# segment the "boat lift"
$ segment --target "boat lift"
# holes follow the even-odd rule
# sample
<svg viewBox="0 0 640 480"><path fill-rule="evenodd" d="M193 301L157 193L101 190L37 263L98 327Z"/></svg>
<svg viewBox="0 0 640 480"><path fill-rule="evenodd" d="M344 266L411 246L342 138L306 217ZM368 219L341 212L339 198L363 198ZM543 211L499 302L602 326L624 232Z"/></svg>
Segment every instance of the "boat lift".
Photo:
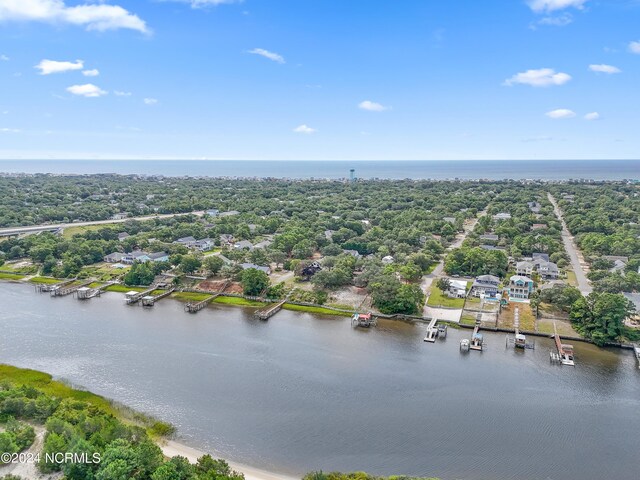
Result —
<svg viewBox="0 0 640 480"><path fill-rule="evenodd" d="M507 333L505 341L505 349L512 345L517 349L535 349L535 342L527 342L525 335L520 333L519 328L519 308L516 306L514 314L514 324L515 334L516 335L512 336Z"/></svg>

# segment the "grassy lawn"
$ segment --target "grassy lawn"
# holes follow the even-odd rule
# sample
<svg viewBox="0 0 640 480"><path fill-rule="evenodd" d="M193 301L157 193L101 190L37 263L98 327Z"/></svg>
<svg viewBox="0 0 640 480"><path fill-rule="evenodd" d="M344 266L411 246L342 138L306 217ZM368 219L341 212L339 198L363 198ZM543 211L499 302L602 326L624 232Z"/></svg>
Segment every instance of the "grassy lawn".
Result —
<svg viewBox="0 0 640 480"><path fill-rule="evenodd" d="M304 306L300 305L288 304L284 304L283 309L294 311L298 311L326 315L330 315L348 317L352 315L350 313L340 312L333 310L321 307Z"/></svg>
<svg viewBox="0 0 640 480"><path fill-rule="evenodd" d="M144 287L131 287L120 284L116 284L110 286L105 289L105 291L114 292L126 293L130 291L134 291L141 292L147 289Z"/></svg>
<svg viewBox="0 0 640 480"><path fill-rule="evenodd" d="M50 277L45 277L37 276L39 277L34 277L29 280L29 282L41 284L55 284L60 282L62 280Z"/></svg>
<svg viewBox="0 0 640 480"><path fill-rule="evenodd" d="M206 299L212 295L202 293L186 292L177 292L172 295L173 299L174 298L181 301L188 302L199 302Z"/></svg>
<svg viewBox="0 0 640 480"><path fill-rule="evenodd" d="M38 272L38 266L33 264L20 265L20 263L26 263L24 262L17 263L6 263L0 266L0 270L1 270L17 274L22 274L26 275L35 274Z"/></svg>
<svg viewBox="0 0 640 480"><path fill-rule="evenodd" d="M26 275L16 274L4 273L0 273L0 280L20 280L26 277L24 276Z"/></svg>
<svg viewBox="0 0 640 480"><path fill-rule="evenodd" d="M466 297L465 306L467 308L471 307L478 308L478 310L481 304L482 303L480 298L472 296Z"/></svg>
<svg viewBox="0 0 640 480"><path fill-rule="evenodd" d="M130 267L119 269L112 268L109 264L101 263L83 267L79 276L79 277L84 278L93 277L97 279L105 282L121 276L127 272Z"/></svg>
<svg viewBox="0 0 640 480"><path fill-rule="evenodd" d="M567 270L566 274L567 276L567 283L572 286L577 287L578 284L577 281L575 273L571 270Z"/></svg>
<svg viewBox="0 0 640 480"><path fill-rule="evenodd" d="M72 238L76 234L81 234L90 231L94 231L99 230L105 228L114 228L115 224L101 224L99 225L79 226L75 227L71 227L64 229L63 234L63 238L68 239Z"/></svg>
<svg viewBox="0 0 640 480"><path fill-rule="evenodd" d="M498 326L504 328L514 328L514 321L515 309L519 308L520 330L535 331L535 317L529 304L525 303L512 303L507 307L503 308L498 320Z"/></svg>
<svg viewBox="0 0 640 480"><path fill-rule="evenodd" d="M474 326L476 323L476 316L471 314L463 313L462 317L461 315L460 323L464 325L469 325Z"/></svg>
<svg viewBox="0 0 640 480"><path fill-rule="evenodd" d="M570 321L555 321L557 327L557 331L560 335L573 336L580 336L572 327ZM547 334L552 335L554 332L554 321L550 320L538 319L538 332Z"/></svg>
<svg viewBox="0 0 640 480"><path fill-rule="evenodd" d="M233 297L219 296L213 301L216 303L232 305L244 306L257 307L264 307L268 305L267 303L251 300L246 299L239 297Z"/></svg>
<svg viewBox="0 0 640 480"><path fill-rule="evenodd" d="M427 305L435 307L439 306L453 308L458 308L463 309L465 302L465 298L450 298L440 290L437 286L433 285L431 289L431 293L428 300Z"/></svg>

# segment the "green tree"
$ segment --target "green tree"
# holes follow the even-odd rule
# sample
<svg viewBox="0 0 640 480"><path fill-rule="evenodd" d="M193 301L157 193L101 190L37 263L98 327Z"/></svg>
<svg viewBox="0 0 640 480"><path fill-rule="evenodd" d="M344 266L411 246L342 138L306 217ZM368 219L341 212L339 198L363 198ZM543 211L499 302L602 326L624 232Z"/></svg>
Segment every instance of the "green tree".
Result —
<svg viewBox="0 0 640 480"><path fill-rule="evenodd" d="M241 282L244 294L250 296L257 296L259 295L268 288L270 283L268 275L264 272L260 270L252 268L244 270L241 276Z"/></svg>
<svg viewBox="0 0 640 480"><path fill-rule="evenodd" d="M201 267L202 263L200 259L192 255L186 255L182 257L182 258L179 264L181 271L187 274L191 274L198 270Z"/></svg>
<svg viewBox="0 0 640 480"><path fill-rule="evenodd" d="M211 255L204 259L203 265L208 275L217 275L221 269L224 265L224 261L220 257L216 255Z"/></svg>
<svg viewBox="0 0 640 480"><path fill-rule="evenodd" d="M633 304L621 294L603 293L594 292L585 297L581 297L573 304L570 315L570 319L578 331L598 345L602 346L606 343L618 341L624 332L624 320L632 314L635 309Z"/></svg>

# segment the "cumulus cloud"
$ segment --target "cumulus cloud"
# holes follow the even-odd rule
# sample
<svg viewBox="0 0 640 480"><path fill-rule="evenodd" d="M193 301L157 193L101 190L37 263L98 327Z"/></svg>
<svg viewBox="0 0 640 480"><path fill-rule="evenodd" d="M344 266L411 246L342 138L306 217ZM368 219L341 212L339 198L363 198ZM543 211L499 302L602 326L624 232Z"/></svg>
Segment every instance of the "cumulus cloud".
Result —
<svg viewBox="0 0 640 480"><path fill-rule="evenodd" d="M3 54L1 55L0 56L0 61L9 61L10 59L7 55Z"/></svg>
<svg viewBox="0 0 640 480"><path fill-rule="evenodd" d="M620 69L614 66L609 65L605 64L591 64L593 65L589 65L589 70L593 71L594 72L610 74L620 73L621 71Z"/></svg>
<svg viewBox="0 0 640 480"><path fill-rule="evenodd" d="M535 87L544 87L562 85L570 81L572 77L568 74L560 72L556 73L554 69L548 68L544 68L540 69L532 69L519 73L504 81L503 85L510 86L520 84L529 85Z"/></svg>
<svg viewBox="0 0 640 480"><path fill-rule="evenodd" d="M1 0L0 5L0 21L34 21L55 24L69 24L84 27L88 30L94 30L101 31L121 29L130 29L146 33L149 31L145 22L136 15L119 6L100 3L88 3L72 6L67 6L64 0Z"/></svg>
<svg viewBox="0 0 640 480"><path fill-rule="evenodd" d="M558 109L547 112L545 115L550 118L555 119L565 119L572 118L576 116L575 112L572 111L568 109Z"/></svg>
<svg viewBox="0 0 640 480"><path fill-rule="evenodd" d="M170 1L182 3L186 3L190 4L192 8L201 8L209 6L215 6L219 5L226 4L242 3L243 0L163 0L166 1Z"/></svg>
<svg viewBox="0 0 640 480"><path fill-rule="evenodd" d="M584 117L585 120L592 121L600 119L600 114L597 112L589 112L591 113L587 113Z"/></svg>
<svg viewBox="0 0 640 480"><path fill-rule="evenodd" d="M630 52L636 54L640 54L640 41L632 41L631 43L630 41L629 48L628 46Z"/></svg>
<svg viewBox="0 0 640 480"><path fill-rule="evenodd" d="M40 70L40 75L48 75L56 73L61 73L69 71L80 70L84 68L84 64L82 60L76 60L75 62L63 61L56 61L45 59L33 68Z"/></svg>
<svg viewBox="0 0 640 480"><path fill-rule="evenodd" d="M387 107L379 103L367 100L364 101L358 104L358 108L362 109L363 110L375 112L380 112L391 109L389 108L391 107Z"/></svg>
<svg viewBox="0 0 640 480"><path fill-rule="evenodd" d="M307 124L303 124L293 129L294 133L311 134L317 132L317 130L306 125Z"/></svg>
<svg viewBox="0 0 640 480"><path fill-rule="evenodd" d="M86 84L82 85L74 85L67 88L67 91L75 95L87 97L100 97L108 94L108 92L92 84Z"/></svg>
<svg viewBox="0 0 640 480"><path fill-rule="evenodd" d="M114 91L114 93L116 96L123 97L128 97L132 95L132 93L131 92L117 91L118 90Z"/></svg>
<svg viewBox="0 0 640 480"><path fill-rule="evenodd" d="M260 48L255 48L246 52L252 54L261 56L278 63L282 64L286 63L284 57L279 54Z"/></svg>
<svg viewBox="0 0 640 480"><path fill-rule="evenodd" d="M583 9L587 0L530 0L527 2L532 11L539 13L545 13L562 10L569 8Z"/></svg>
<svg viewBox="0 0 640 480"><path fill-rule="evenodd" d="M145 104L146 105L152 106L158 104L159 101L157 99L153 98L144 98L143 101Z"/></svg>
<svg viewBox="0 0 640 480"><path fill-rule="evenodd" d="M89 70L85 70L82 72L84 76L91 77L99 76L100 73L98 69L93 69Z"/></svg>

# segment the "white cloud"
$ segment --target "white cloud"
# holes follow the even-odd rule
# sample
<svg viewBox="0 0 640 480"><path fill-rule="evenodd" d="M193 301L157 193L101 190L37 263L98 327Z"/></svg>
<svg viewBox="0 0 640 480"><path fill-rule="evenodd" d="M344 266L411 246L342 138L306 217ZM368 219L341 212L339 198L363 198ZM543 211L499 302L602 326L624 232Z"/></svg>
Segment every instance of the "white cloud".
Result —
<svg viewBox="0 0 640 480"><path fill-rule="evenodd" d="M48 75L56 73L61 73L69 71L80 70L84 68L84 62L81 60L76 60L76 62L62 61L56 61L45 59L33 68L40 70L40 75Z"/></svg>
<svg viewBox="0 0 640 480"><path fill-rule="evenodd" d="M264 49L258 48L253 49L247 52L248 53L262 56L270 60L283 64L285 63L284 57L276 53Z"/></svg>
<svg viewBox="0 0 640 480"><path fill-rule="evenodd" d="M568 109L557 109L547 112L545 115L553 119L565 119L572 118L576 116L575 112L572 111Z"/></svg>
<svg viewBox="0 0 640 480"><path fill-rule="evenodd" d="M0 56L0 61L9 61L10 59L7 55L3 54L1 55Z"/></svg>
<svg viewBox="0 0 640 480"><path fill-rule="evenodd" d="M114 93L116 96L123 97L128 97L132 95L132 93L130 92L118 91L114 91Z"/></svg>
<svg viewBox="0 0 640 480"><path fill-rule="evenodd" d="M74 6L67 6L64 0L1 0L0 5L0 21L35 21L56 24L67 24L83 26L88 30L102 31L120 29L130 29L147 33L148 29L145 22L136 15L117 5L107 5L103 3L96 4L91 2Z"/></svg>
<svg viewBox="0 0 640 480"><path fill-rule="evenodd" d="M214 6L226 4L242 3L243 0L172 0L177 1L183 3L188 3L194 8L200 8L210 6Z"/></svg>
<svg viewBox="0 0 640 480"><path fill-rule="evenodd" d="M505 81L502 85L511 86L519 84L529 85L535 87L544 87L556 85L562 85L570 81L572 77L568 74L560 72L556 73L554 69L548 68L544 68L540 69L531 69L524 72L518 73Z"/></svg>
<svg viewBox="0 0 640 480"><path fill-rule="evenodd" d="M293 131L297 133L310 134L317 132L317 130L306 125L307 124L303 124L293 129Z"/></svg>
<svg viewBox="0 0 640 480"><path fill-rule="evenodd" d="M594 72L610 74L621 73L620 69L614 66L603 64L591 64L593 65L589 65L589 70L590 70Z"/></svg>
<svg viewBox="0 0 640 480"><path fill-rule="evenodd" d="M91 77L99 76L100 73L98 69L93 69L89 70L85 70L82 72L84 76Z"/></svg>
<svg viewBox="0 0 640 480"><path fill-rule="evenodd" d="M0 133L20 133L21 131L22 130L11 128L0 128Z"/></svg>
<svg viewBox="0 0 640 480"><path fill-rule="evenodd" d="M585 120L592 121L600 119L600 114L597 112L590 112L592 113L587 113L584 117Z"/></svg>
<svg viewBox="0 0 640 480"><path fill-rule="evenodd" d="M630 52L636 54L640 54L640 41L632 41L631 43L630 41L629 48L628 46Z"/></svg>
<svg viewBox="0 0 640 480"><path fill-rule="evenodd" d="M143 101L145 104L150 106L158 104L159 102L157 99L153 98L144 98Z"/></svg>
<svg viewBox="0 0 640 480"><path fill-rule="evenodd" d="M358 108L359 108L363 110L375 112L380 112L391 109L390 108L390 107L383 106L382 104L367 100L364 101L358 104Z"/></svg>
<svg viewBox="0 0 640 480"><path fill-rule="evenodd" d="M551 12L570 8L583 9L587 0L528 0L528 5L534 12L539 13Z"/></svg>
<svg viewBox="0 0 640 480"><path fill-rule="evenodd" d="M573 21L573 16L568 12L564 12L563 14L556 16L547 16L540 19L537 24L541 25L562 27L571 24Z"/></svg>
<svg viewBox="0 0 640 480"><path fill-rule="evenodd" d="M75 95L87 97L98 97L103 96L109 93L92 84L85 84L83 85L74 85L67 88L67 91Z"/></svg>

